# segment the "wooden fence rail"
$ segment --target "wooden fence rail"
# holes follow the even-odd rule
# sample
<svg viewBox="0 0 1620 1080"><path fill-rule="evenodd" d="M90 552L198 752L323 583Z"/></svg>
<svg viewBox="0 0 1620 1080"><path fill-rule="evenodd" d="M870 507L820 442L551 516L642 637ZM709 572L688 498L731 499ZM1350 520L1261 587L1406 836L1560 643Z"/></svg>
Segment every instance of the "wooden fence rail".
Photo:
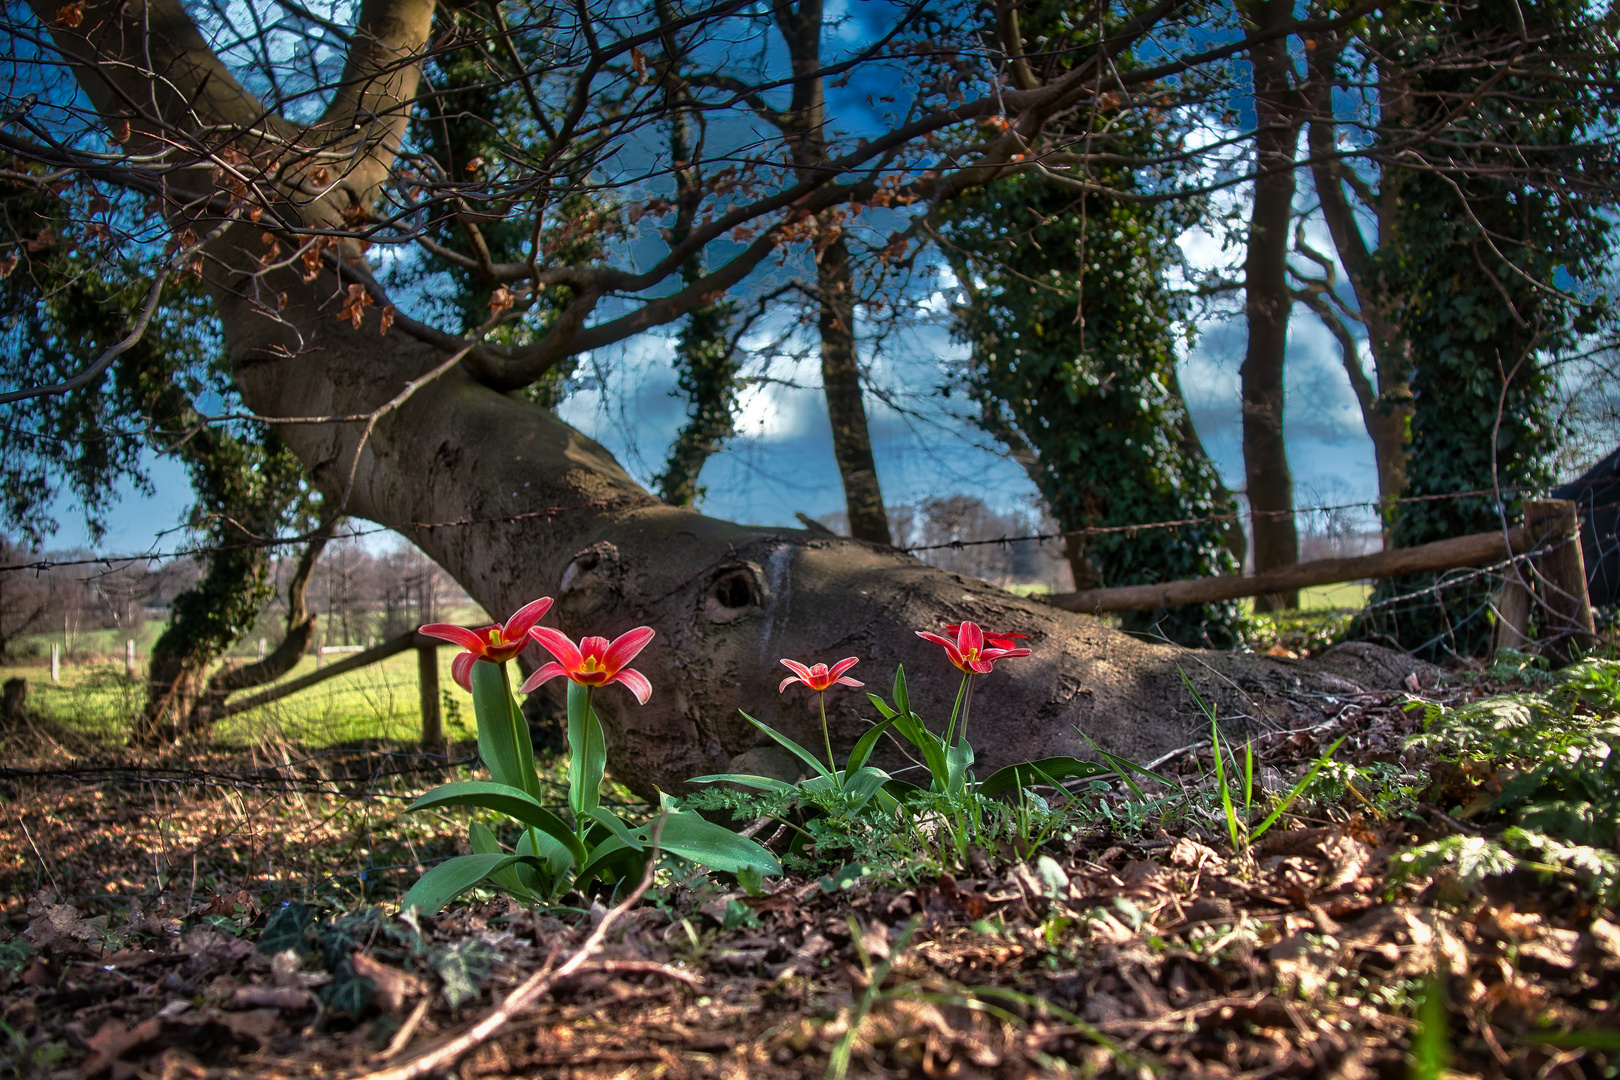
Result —
<svg viewBox="0 0 1620 1080"><path fill-rule="evenodd" d="M216 720L266 705L335 677L372 665L412 648L418 650L418 671L424 746L437 746L443 743L437 652L442 642L413 630L327 665L316 671L228 704L214 714Z"/></svg>

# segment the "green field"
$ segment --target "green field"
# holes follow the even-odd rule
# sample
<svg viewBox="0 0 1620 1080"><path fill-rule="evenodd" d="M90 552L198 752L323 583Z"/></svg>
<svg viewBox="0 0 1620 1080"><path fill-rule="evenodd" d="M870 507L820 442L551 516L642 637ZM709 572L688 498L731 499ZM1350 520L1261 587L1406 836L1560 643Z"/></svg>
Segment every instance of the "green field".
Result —
<svg viewBox="0 0 1620 1080"><path fill-rule="evenodd" d="M0 682L18 677L28 680L30 709L63 731L99 742L122 743L145 703L144 667L163 624L154 620L133 634L120 630L86 631L72 635L73 653L62 660L60 684L50 681L49 645L65 643L62 634L32 636L18 641L16 651L22 658L0 666ZM410 742L420 739L421 721L417 658L412 650L334 678L264 706L228 718L217 725L213 737L231 744L285 741L313 747L376 739ZM448 644L438 650L443 730L450 741L470 740L475 734L470 697L450 679L450 663L458 649ZM138 679L127 679L123 659L124 641L132 638L137 642ZM315 658L310 654L274 686L316 671ZM475 625L483 612L471 608L450 613L450 620ZM257 653L257 640L241 643L240 654ZM235 696L239 701L270 687L258 687ZM327 655L327 664L345 659L347 654Z"/></svg>

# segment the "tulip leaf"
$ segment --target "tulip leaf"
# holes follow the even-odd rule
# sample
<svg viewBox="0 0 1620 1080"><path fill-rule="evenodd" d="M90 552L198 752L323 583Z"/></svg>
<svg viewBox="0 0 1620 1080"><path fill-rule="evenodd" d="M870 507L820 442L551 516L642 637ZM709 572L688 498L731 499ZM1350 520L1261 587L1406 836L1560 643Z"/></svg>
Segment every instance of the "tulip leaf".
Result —
<svg viewBox="0 0 1620 1080"><path fill-rule="evenodd" d="M903 803L920 798L928 793L928 789L924 788L905 780L897 778L891 778L884 782L883 790L901 803Z"/></svg>
<svg viewBox="0 0 1620 1080"><path fill-rule="evenodd" d="M1011 765L995 771L978 786L977 793L987 796L1037 783L1054 783L1070 777L1093 777L1110 775L1112 770L1106 765L1065 756L1060 756Z"/></svg>
<svg viewBox="0 0 1620 1080"><path fill-rule="evenodd" d="M606 767L605 739L602 727L591 706L592 688L569 681L567 691L568 737L570 752L569 777L569 803L577 821L585 821L600 804L600 787Z"/></svg>
<svg viewBox="0 0 1620 1080"><path fill-rule="evenodd" d="M708 821L696 813L680 812L666 815L658 837L658 845L661 850L715 870L734 873L744 869L752 869L769 876L780 876L783 871L777 859L763 846L722 826ZM636 831L650 844L654 829L651 823Z"/></svg>
<svg viewBox="0 0 1620 1080"><path fill-rule="evenodd" d="M575 888L579 888L605 874L610 874L616 879L621 879L635 872L644 865L646 853L633 848L617 838L611 836L593 850L591 857L583 866L574 881Z"/></svg>
<svg viewBox="0 0 1620 1080"><path fill-rule="evenodd" d="M813 768L818 775L830 776L828 766L807 750L789 738L757 720L745 712L739 711L748 721Z"/></svg>
<svg viewBox="0 0 1620 1080"><path fill-rule="evenodd" d="M401 903L402 910L416 909L427 916L436 914L458 895L488 879L494 874L519 862L535 862L530 857L498 854L472 854L452 858L429 869L408 891Z"/></svg>
<svg viewBox="0 0 1620 1080"><path fill-rule="evenodd" d="M712 774L690 778L690 783L710 783L727 782L766 791L770 791L782 794L793 794L798 790L794 785L775 778L749 774Z"/></svg>
<svg viewBox="0 0 1620 1080"><path fill-rule="evenodd" d="M942 739L928 730L914 713L901 713L895 719L893 728L921 751L931 776L933 790L943 793L948 789L949 769L945 745Z"/></svg>
<svg viewBox="0 0 1620 1080"><path fill-rule="evenodd" d="M895 710L901 714L910 714L912 710L909 701L909 695L902 665L897 665L895 676L892 687L892 694Z"/></svg>
<svg viewBox="0 0 1620 1080"><path fill-rule="evenodd" d="M442 806L476 806L505 814L548 835L563 845L576 862L583 863L587 855L583 845L570 827L560 818L527 793L512 786L483 781L467 781L443 785L424 794L406 809L411 811Z"/></svg>
<svg viewBox="0 0 1620 1080"><path fill-rule="evenodd" d="M469 823L469 843L474 854L506 855L494 833L481 823L474 821ZM510 893L521 895L525 889L517 874L515 867L505 867L489 874L489 879L502 889Z"/></svg>
<svg viewBox="0 0 1620 1080"><path fill-rule="evenodd" d="M889 706L881 697L873 693L868 693L867 696L872 704L885 719L893 719L898 715L896 711Z"/></svg>
<svg viewBox="0 0 1620 1080"><path fill-rule="evenodd" d="M619 840L635 851L641 851L643 845L619 819L609 811L601 807L597 807L591 811L591 817L606 828Z"/></svg>
<svg viewBox="0 0 1620 1080"><path fill-rule="evenodd" d="M964 741L946 749L947 773L947 793L960 794L965 790L968 770L974 762L974 754L970 744Z"/></svg>
<svg viewBox="0 0 1620 1080"><path fill-rule="evenodd" d="M856 798L855 807L865 806L890 778L888 774L882 770L870 766L859 769L852 774L845 774L842 779L842 790L847 794L853 794Z"/></svg>
<svg viewBox="0 0 1620 1080"><path fill-rule="evenodd" d="M473 664L471 681L480 755L495 782L521 790L535 798L540 794L538 778L532 763L532 745L524 754L519 742L527 742L527 730L525 725L522 739L515 738L515 729L512 722L513 706L505 665L480 660Z"/></svg>
<svg viewBox="0 0 1620 1080"><path fill-rule="evenodd" d="M879 738L894 722L897 716L886 719L863 734L854 746L844 770L846 775L860 771L870 756Z"/></svg>

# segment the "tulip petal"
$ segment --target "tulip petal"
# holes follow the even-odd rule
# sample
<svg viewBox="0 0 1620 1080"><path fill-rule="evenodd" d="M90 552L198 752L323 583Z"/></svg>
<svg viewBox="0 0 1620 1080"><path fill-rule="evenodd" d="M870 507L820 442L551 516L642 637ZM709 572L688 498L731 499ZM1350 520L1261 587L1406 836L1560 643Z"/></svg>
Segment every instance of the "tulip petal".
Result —
<svg viewBox="0 0 1620 1080"><path fill-rule="evenodd" d="M783 692L791 685L797 682L805 682L800 676L789 676L782 681L779 686L779 693Z"/></svg>
<svg viewBox="0 0 1620 1080"><path fill-rule="evenodd" d="M917 631L917 636L939 645L944 648L951 662L959 668L963 668L963 656L955 641L927 631Z"/></svg>
<svg viewBox="0 0 1620 1080"><path fill-rule="evenodd" d="M859 658L855 657L849 657L840 661L830 667L829 674L832 679L837 680L846 672L859 663Z"/></svg>
<svg viewBox="0 0 1620 1080"><path fill-rule="evenodd" d="M983 650L985 643L982 628L976 623L966 621L960 624L957 639L957 647L964 655L970 652Z"/></svg>
<svg viewBox="0 0 1620 1080"><path fill-rule="evenodd" d="M811 668L797 661L786 658L782 658L779 662L794 672L797 679L802 680L808 683L814 676ZM783 687L795 680L790 679L783 683Z"/></svg>
<svg viewBox="0 0 1620 1080"><path fill-rule="evenodd" d="M431 624L418 627L418 633L454 643L475 653L481 654L489 644L487 630L497 628L493 626L483 628L484 632L480 633L458 625L450 624Z"/></svg>
<svg viewBox="0 0 1620 1080"><path fill-rule="evenodd" d="M567 670L561 663L552 662L544 665L531 674L519 687L519 692L529 693L554 678L567 675Z"/></svg>
<svg viewBox="0 0 1620 1080"><path fill-rule="evenodd" d="M529 629L528 635L549 651L567 670L577 669L583 663L583 657L578 646L561 631L547 627L534 626Z"/></svg>
<svg viewBox="0 0 1620 1080"><path fill-rule="evenodd" d="M865 685L864 683L847 677L840 677L835 683L854 687L861 687Z"/></svg>
<svg viewBox="0 0 1620 1080"><path fill-rule="evenodd" d="M477 658L473 652L464 651L457 654L452 660L451 671L454 681L464 689L471 693L471 675L473 664L477 662Z"/></svg>
<svg viewBox="0 0 1620 1080"><path fill-rule="evenodd" d="M634 694L640 704L646 704L650 697L653 688L647 677L635 669L625 668L609 679L608 683L616 682L622 684Z"/></svg>
<svg viewBox="0 0 1620 1080"><path fill-rule="evenodd" d="M644 626L630 630L616 638L606 649L602 656L602 662L609 670L616 671L623 668L642 651L655 635L655 629Z"/></svg>
<svg viewBox="0 0 1620 1080"><path fill-rule="evenodd" d="M502 629L501 637L506 641L514 641L526 635L529 629L535 625L550 609L555 601L550 597L542 597L521 608L511 616Z"/></svg>

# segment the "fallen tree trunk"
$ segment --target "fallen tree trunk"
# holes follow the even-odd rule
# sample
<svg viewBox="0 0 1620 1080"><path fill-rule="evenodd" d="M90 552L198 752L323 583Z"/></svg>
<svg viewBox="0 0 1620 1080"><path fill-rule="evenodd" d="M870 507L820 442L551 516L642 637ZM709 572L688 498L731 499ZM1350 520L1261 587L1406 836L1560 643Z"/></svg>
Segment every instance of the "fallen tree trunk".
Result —
<svg viewBox="0 0 1620 1080"><path fill-rule="evenodd" d="M1146 610L1235 599L1342 582L1489 565L1530 549L1532 543L1521 527L1508 530L1457 537L1422 545L1355 557L1315 560L1252 576L1226 576L1174 581L1157 584L1093 589L1047 596L1047 602L1064 610L1088 614Z"/></svg>

